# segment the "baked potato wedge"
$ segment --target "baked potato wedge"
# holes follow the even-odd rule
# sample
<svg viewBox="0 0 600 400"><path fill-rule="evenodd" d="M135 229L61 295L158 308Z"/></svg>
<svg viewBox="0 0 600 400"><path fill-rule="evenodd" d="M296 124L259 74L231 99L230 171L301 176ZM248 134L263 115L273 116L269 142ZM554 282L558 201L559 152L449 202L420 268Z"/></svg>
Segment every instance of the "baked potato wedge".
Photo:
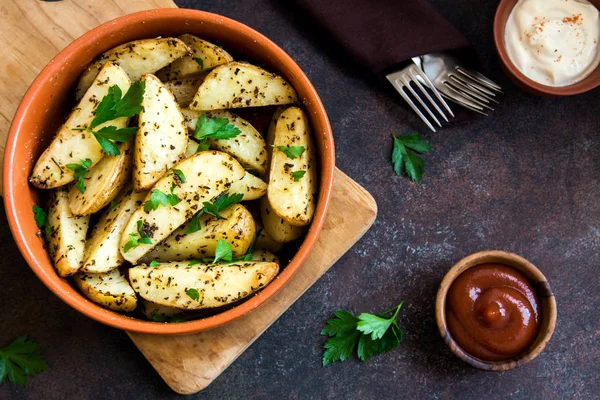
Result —
<svg viewBox="0 0 600 400"><path fill-rule="evenodd" d="M143 258L147 260L157 260L162 262L179 261L207 257L214 257L217 244L219 240L226 240L232 247L232 256L236 258L244 255L252 243L256 231L254 219L248 210L242 204L234 204L220 212L222 219L217 218L209 214L203 214L200 218L200 230L186 235L188 224L183 225L162 242Z"/></svg>
<svg viewBox="0 0 600 400"><path fill-rule="evenodd" d="M180 58L174 61L156 74L162 81L182 78L208 71L219 65L225 64L233 61L233 57L228 52L216 45L190 34L184 34L177 37L182 41L191 49L191 54Z"/></svg>
<svg viewBox="0 0 600 400"><path fill-rule="evenodd" d="M207 73L202 73L201 75L189 78L184 78L175 80L163 81L166 87L170 90L179 106L182 107L188 107L195 95L199 87L206 77Z"/></svg>
<svg viewBox="0 0 600 400"><path fill-rule="evenodd" d="M273 262L279 264L279 260L277 256L273 253L270 251L266 249L259 249L252 252L251 257L251 261L269 262Z"/></svg>
<svg viewBox="0 0 600 400"><path fill-rule="evenodd" d="M161 305L190 310L220 307L242 299L261 289L273 280L279 271L279 267L277 263L248 261L228 264L189 266L187 262L180 262L166 263L153 267L142 265L134 267L129 270L129 277L132 287L142 298Z"/></svg>
<svg viewBox="0 0 600 400"><path fill-rule="evenodd" d="M163 38L145 39L129 42L116 47L104 53L95 61L85 69L78 83L75 93L76 99L79 100L90 86L105 63L111 61L123 68L123 69L133 82L138 81L142 75L156 72L169 64L175 60L185 55L190 54L191 50L188 46L179 39L169 37Z"/></svg>
<svg viewBox="0 0 600 400"><path fill-rule="evenodd" d="M89 170L84 179L85 192L81 193L73 184L69 191L69 205L74 215L89 215L97 212L106 206L117 197L131 176L133 153L133 140L119 145L120 154L116 156L108 156L104 157L93 167Z"/></svg>
<svg viewBox="0 0 600 400"><path fill-rule="evenodd" d="M257 231L261 230L258 236L255 246L256 248L265 249L275 253L280 251L283 247L283 243L278 242L273 239L267 232L264 228L259 216L258 220L255 219L256 227Z"/></svg>
<svg viewBox="0 0 600 400"><path fill-rule="evenodd" d="M61 127L51 143L37 161L30 178L31 184L39 188L46 189L54 188L65 185L74 180L74 172L65 166L72 163L78 164L83 160L88 159L92 160L92 166L98 163L105 156L101 146L91 132L74 130L88 127L94 118L97 106L108 92L110 86L118 85L122 92L126 93L131 83L129 78L123 69L114 63L109 62L105 64L79 103L73 110L66 121ZM100 125L95 129L99 131L102 127L111 125L120 128L126 127L130 118L122 117Z"/></svg>
<svg viewBox="0 0 600 400"><path fill-rule="evenodd" d="M115 202L118 203L111 208L107 208L91 232L86 242L85 246L83 266L81 270L90 273L105 273L120 266L125 261L120 251L120 242L123 231L131 216L146 196L146 192L135 192L131 186L127 190L123 191L122 195Z"/></svg>
<svg viewBox="0 0 600 400"><path fill-rule="evenodd" d="M150 320L157 322L173 322L178 319L183 320L183 312L181 309L160 305L143 299L140 301L141 309L142 313Z"/></svg>
<svg viewBox="0 0 600 400"><path fill-rule="evenodd" d="M197 153L199 145L200 144L192 139L189 139L188 142L184 156L186 158L188 158L192 156Z"/></svg>
<svg viewBox="0 0 600 400"><path fill-rule="evenodd" d="M208 112L201 112L189 109L183 109L182 111L188 128L194 133L200 117L205 114L208 120L212 119L221 118L227 119L234 126L241 131L239 135L231 139L226 139L218 140L211 138L207 138L212 149L222 151L234 156L244 167L256 170L259 175L264 174L267 168L268 155L266 149L266 144L261 134L246 120L228 111L223 110Z"/></svg>
<svg viewBox="0 0 600 400"><path fill-rule="evenodd" d="M296 103L298 99L295 89L282 77L251 64L239 62L232 62L214 68L207 76L199 88L189 108L203 111L210 110L277 105Z"/></svg>
<svg viewBox="0 0 600 400"><path fill-rule="evenodd" d="M144 109L139 116L139 130L136 132L133 175L134 188L138 191L148 190L170 169L178 162L184 159L188 141L187 131L184 124L184 119L173 96L165 86L154 75L146 74L141 77L146 86L142 105Z"/></svg>
<svg viewBox="0 0 600 400"><path fill-rule="evenodd" d="M63 187L52 191L48 199L48 206L47 223L49 228L46 234L47 247L49 254L58 273L62 277L71 276L81 268L83 260L85 242L89 224L89 216L76 216L72 214L69 205L68 187Z"/></svg>
<svg viewBox="0 0 600 400"><path fill-rule="evenodd" d="M174 173L169 173L158 181L144 200L149 201L154 191L176 195L178 202L174 205L169 204L161 205L154 209L145 212L143 204L137 208L124 230L121 240L121 251L125 259L133 264L150 251L159 243L165 239L180 226L191 219L195 213L201 209L203 202L211 201L230 187L232 183L242 178L245 172L242 166L232 157L224 153L215 151L205 151L194 155L177 164L176 168L185 176L185 183L178 179ZM147 238L133 247L126 245L135 238L140 239Z"/></svg>
<svg viewBox="0 0 600 400"><path fill-rule="evenodd" d="M260 200L261 216L264 227L263 231L267 233L272 240L279 243L286 243L291 242L299 238L304 231L303 227L292 225L277 215L272 209L267 196L263 196ZM263 243L261 243L261 247L270 248ZM259 236L259 241L262 241Z"/></svg>
<svg viewBox="0 0 600 400"><path fill-rule="evenodd" d="M119 269L115 269L109 272L98 274L84 272L80 272L73 276L73 282L86 297L92 301L114 311L129 312L133 311L137 305L137 297L134 291L125 277L120 273Z"/></svg>
<svg viewBox="0 0 600 400"><path fill-rule="evenodd" d="M248 172L246 172L244 176L241 180L234 182L231 186L229 190L230 193L239 193L243 195L242 201L246 201L255 200L260 198L264 196L267 192L267 184L261 179L255 176Z"/></svg>
<svg viewBox="0 0 600 400"><path fill-rule="evenodd" d="M305 113L299 107L290 107L281 113L276 124L275 135L270 167L268 189L267 193L272 210L287 222L296 226L304 226L310 223L314 215L317 191L316 159L312 142L309 122ZM282 148L292 148L292 147L304 149L301 154L292 157L284 152Z"/></svg>

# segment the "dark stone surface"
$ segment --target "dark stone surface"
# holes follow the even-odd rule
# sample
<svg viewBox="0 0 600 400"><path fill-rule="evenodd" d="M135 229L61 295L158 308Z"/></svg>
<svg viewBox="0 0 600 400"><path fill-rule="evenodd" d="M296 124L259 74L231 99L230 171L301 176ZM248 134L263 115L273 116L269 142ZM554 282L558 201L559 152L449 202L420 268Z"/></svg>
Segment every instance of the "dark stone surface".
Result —
<svg viewBox="0 0 600 400"><path fill-rule="evenodd" d="M489 117L468 125L446 128L435 134L428 133L418 119L370 83L355 75L354 65L331 59L331 49L320 40L311 39L311 28L267 0L213 1L180 1L180 5L216 12L244 22L274 40L301 65L318 90L328 110L336 138L337 165L374 195L379 206L379 218L366 236L201 395L197 398L434 398L589 399L600 394L600 332L598 252L600 245L600 90L572 98L558 99L538 98L518 91L501 72L493 50L492 22L497 0L436 0L431 2L475 44L486 73L503 86L506 93L499 108ZM123 332L108 328L73 311L50 293L33 274L17 251L2 211L0 218L0 303L2 314L0 341L2 345L25 333L39 341L52 369L31 380L25 390L8 384L0 385L0 398L49 399L176 398ZM465 255L484 249L503 249L522 254L545 272L556 295L559 309L556 334L540 357L528 365L507 373L486 373L472 368L455 358L439 338L434 318L435 291L446 270ZM399 319L406 335L401 347L366 364L353 360L323 368L320 364L322 343L319 331L335 309L348 308L356 312L385 310L403 299L406 306ZM425 157L427 165L423 184L416 185L394 175L389 161L392 133L404 134L415 129L427 135L435 150Z"/></svg>

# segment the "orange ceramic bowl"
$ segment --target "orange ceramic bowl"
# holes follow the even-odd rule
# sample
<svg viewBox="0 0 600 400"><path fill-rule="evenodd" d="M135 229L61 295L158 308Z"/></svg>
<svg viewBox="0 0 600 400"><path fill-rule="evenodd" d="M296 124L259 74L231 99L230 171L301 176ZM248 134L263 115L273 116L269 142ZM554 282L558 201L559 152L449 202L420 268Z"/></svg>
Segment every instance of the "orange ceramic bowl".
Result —
<svg viewBox="0 0 600 400"><path fill-rule="evenodd" d="M582 80L571 85L560 87L554 87L541 84L530 79L518 70L509 57L505 45L505 29L506 23L511 12L519 0L501 0L498 5L494 20L493 32L496 50L500 59L502 68L517 86L533 94L545 96L568 96L586 92L600 86L600 65L592 73ZM600 0L589 0L595 7L600 8Z"/></svg>
<svg viewBox="0 0 600 400"><path fill-rule="evenodd" d="M284 285L301 266L314 244L322 228L331 195L335 162L333 137L327 114L317 93L309 80L297 64L280 48L260 33L236 21L214 14L188 9L159 9L130 14L105 23L81 36L62 51L42 70L25 95L14 117L7 141L4 164L4 202L11 231L22 254L34 272L50 290L73 308L98 321L116 328L137 332L156 334L180 334L196 332L216 327L238 318L259 306L280 289L285 291ZM184 34L190 33L206 39L284 76L295 88L310 119L319 156L320 190L314 219L301 246L291 261L274 281L259 293L237 306L214 316L188 322L170 324L140 320L105 309L86 299L66 280L59 277L54 269L41 239L36 236L37 229L31 208L39 202L39 191L28 184L28 178L38 157L52 139L68 107L72 105L73 90L81 73L88 64L103 52L120 44L137 39Z"/></svg>

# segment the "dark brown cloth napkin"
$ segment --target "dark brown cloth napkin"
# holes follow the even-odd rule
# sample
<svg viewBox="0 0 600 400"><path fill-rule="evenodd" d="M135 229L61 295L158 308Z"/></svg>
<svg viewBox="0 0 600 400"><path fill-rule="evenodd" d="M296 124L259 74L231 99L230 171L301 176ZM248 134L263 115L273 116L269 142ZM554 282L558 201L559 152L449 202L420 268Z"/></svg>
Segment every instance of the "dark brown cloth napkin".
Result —
<svg viewBox="0 0 600 400"><path fill-rule="evenodd" d="M330 35L332 39L340 44L351 57L378 76L412 57L426 54L470 47L468 40L447 21L436 12L426 0L295 0L296 5L306 12L311 19Z"/></svg>

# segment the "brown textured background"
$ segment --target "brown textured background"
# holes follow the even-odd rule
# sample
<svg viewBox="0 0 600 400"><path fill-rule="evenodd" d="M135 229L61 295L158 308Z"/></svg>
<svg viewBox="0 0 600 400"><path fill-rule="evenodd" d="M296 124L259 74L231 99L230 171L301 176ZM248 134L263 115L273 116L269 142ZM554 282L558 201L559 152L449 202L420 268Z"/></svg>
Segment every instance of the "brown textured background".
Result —
<svg viewBox="0 0 600 400"><path fill-rule="evenodd" d="M274 40L300 64L318 90L329 113L335 135L338 166L372 193L379 204L379 218L366 236L197 399L432 398L590 399L600 394L600 264L600 90L572 98L552 99L534 97L517 90L501 72L493 50L492 23L497 0L431 0L432 4L475 44L486 73L504 87L506 93L499 108L488 118L430 133L398 100L362 77L351 60L344 59L296 13L289 13L276 1L260 0L230 1L186 1L177 1L180 6L216 12L244 22ZM52 369L29 381L26 389L0 384L0 399L133 399L176 398L123 332L107 328L75 312L57 299L38 281L19 254L8 229L5 214L0 211L0 346L25 333L39 341ZM547 276L558 299L558 321L556 333L543 354L528 366L505 373L487 373L471 368L451 355L438 335L434 317L435 291L446 270L462 257L482 249L504 249L521 254L538 266ZM399 317L406 336L400 348L372 359L368 364L352 361L320 367L323 340L318 332L334 310L345 307L356 312L385 310L403 299L407 305ZM435 151L425 156L427 167L422 185L416 185L394 175L389 161L392 133L402 134L417 130L429 138Z"/></svg>

